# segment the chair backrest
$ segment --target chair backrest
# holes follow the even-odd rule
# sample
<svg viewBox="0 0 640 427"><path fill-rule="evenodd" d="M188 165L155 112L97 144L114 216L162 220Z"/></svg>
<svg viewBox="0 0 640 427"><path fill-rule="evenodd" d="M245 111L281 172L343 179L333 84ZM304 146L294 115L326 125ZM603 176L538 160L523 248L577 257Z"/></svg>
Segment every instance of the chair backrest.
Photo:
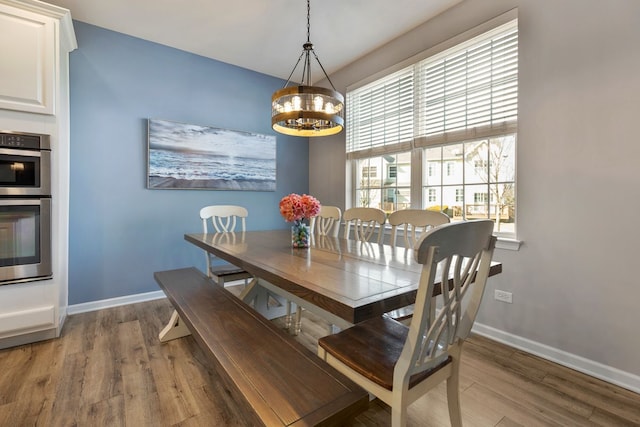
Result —
<svg viewBox="0 0 640 427"><path fill-rule="evenodd" d="M383 226L386 220L386 213L382 210L377 208L363 207L356 207L345 210L343 217L345 224L344 238L349 239L351 227L353 224L355 240L369 242L377 229L378 236L376 242L381 244L384 231Z"/></svg>
<svg viewBox="0 0 640 427"><path fill-rule="evenodd" d="M310 221L311 234L314 235L336 237L338 237L341 215L342 213L339 207L321 205L320 212L316 217L312 217Z"/></svg>
<svg viewBox="0 0 640 427"><path fill-rule="evenodd" d="M407 338L400 357L394 369L394 387L405 387L412 375L438 365L443 360L449 357L448 350L450 346L458 344L468 336L476 316L484 291L494 250L496 238L492 235L494 222L490 220L479 220L452 223L439 226L428 231L421 237L415 249L414 255L418 263L423 264L413 315ZM441 294L437 297L433 297L434 283L438 275L443 285ZM434 305L440 309L431 319Z"/></svg>
<svg viewBox="0 0 640 427"><path fill-rule="evenodd" d="M396 238L398 226L402 226L403 231L404 245L407 248L414 248L420 236L428 229L441 225L449 223L450 219L447 215L441 212L418 209L406 209L392 212L388 218L388 223L392 226L390 243L393 246L397 245Z"/></svg>
<svg viewBox="0 0 640 427"><path fill-rule="evenodd" d="M240 206L230 205L213 205L211 206L206 206L200 210L200 218L202 219L203 229L203 233L208 233L208 223L210 222L213 226L212 232L230 232L237 231L238 221L240 224L240 231L246 231L246 222L245 220L248 215L248 212L246 208Z"/></svg>
<svg viewBox="0 0 640 427"><path fill-rule="evenodd" d="M242 232L246 231L246 219L248 212L246 208L240 206L230 205L211 205L201 209L199 214L203 225L203 233L208 233L209 229L208 224L211 223L213 227L212 232L220 233L235 232L238 224ZM214 256L205 250L206 264L206 271L209 272L212 264L212 257Z"/></svg>

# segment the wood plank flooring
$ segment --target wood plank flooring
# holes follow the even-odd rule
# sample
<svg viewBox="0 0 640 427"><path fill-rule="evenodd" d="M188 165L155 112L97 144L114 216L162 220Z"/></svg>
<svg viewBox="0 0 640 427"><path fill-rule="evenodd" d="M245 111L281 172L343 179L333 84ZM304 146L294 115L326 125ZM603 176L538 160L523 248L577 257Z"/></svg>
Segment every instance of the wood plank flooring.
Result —
<svg viewBox="0 0 640 427"><path fill-rule="evenodd" d="M163 344L158 341L158 333L171 316L172 308L165 299L69 316L61 338L0 351L0 427L41 426L51 427L64 426L250 426L193 339L186 337ZM464 345L461 375L461 398L464 426L640 426L640 395L475 335ZM449 426L445 388L440 386L412 405L409 411L409 426ZM386 426L390 424L389 408L378 401L372 401L369 409L355 419L354 426ZM328 333L328 325L304 311L303 330L298 339L315 351L317 338Z"/></svg>

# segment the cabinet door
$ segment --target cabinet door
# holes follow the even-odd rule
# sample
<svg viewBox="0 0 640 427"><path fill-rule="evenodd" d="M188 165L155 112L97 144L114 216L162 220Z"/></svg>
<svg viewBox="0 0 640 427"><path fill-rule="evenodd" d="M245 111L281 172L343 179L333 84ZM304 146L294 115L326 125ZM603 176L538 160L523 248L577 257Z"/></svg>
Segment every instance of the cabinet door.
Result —
<svg viewBox="0 0 640 427"><path fill-rule="evenodd" d="M0 108L45 114L54 114L54 92L55 72L54 68L55 40L55 24L52 18L0 4Z"/></svg>

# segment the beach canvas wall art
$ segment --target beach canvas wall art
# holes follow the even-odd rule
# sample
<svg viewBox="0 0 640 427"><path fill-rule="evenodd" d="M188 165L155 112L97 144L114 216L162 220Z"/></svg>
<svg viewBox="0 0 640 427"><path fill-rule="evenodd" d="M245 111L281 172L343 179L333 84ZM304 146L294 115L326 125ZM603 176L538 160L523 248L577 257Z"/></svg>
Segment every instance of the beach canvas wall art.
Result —
<svg viewBox="0 0 640 427"><path fill-rule="evenodd" d="M229 130L206 126L179 123L165 120L148 119L148 180L147 187L151 189L192 189L258 191L276 191L276 136Z"/></svg>

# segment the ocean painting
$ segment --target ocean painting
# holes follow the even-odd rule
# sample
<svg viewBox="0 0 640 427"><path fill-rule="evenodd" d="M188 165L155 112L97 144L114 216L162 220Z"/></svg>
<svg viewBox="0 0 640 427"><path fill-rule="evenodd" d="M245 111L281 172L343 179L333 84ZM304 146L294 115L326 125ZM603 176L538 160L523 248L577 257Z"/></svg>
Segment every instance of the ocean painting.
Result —
<svg viewBox="0 0 640 427"><path fill-rule="evenodd" d="M276 191L276 136L229 130L212 127L187 124L155 119L148 119L148 189L195 189L218 190Z"/></svg>

